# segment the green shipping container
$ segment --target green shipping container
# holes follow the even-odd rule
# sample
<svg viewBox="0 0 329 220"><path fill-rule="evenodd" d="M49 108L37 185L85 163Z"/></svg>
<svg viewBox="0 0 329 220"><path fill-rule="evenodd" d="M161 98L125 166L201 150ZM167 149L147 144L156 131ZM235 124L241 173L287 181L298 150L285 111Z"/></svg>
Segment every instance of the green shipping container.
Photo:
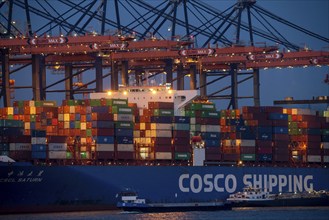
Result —
<svg viewBox="0 0 329 220"><path fill-rule="evenodd" d="M112 107L112 113L117 114L131 114L133 113L133 109L129 107L113 106Z"/></svg>
<svg viewBox="0 0 329 220"><path fill-rule="evenodd" d="M79 121L75 121L75 128L80 129L81 125L81 122Z"/></svg>
<svg viewBox="0 0 329 220"><path fill-rule="evenodd" d="M56 101L35 101L35 107L57 107L57 105Z"/></svg>
<svg viewBox="0 0 329 220"><path fill-rule="evenodd" d="M188 152L183 152L183 153L181 152L177 153L176 151L175 156L175 160L189 160L191 156L192 155Z"/></svg>
<svg viewBox="0 0 329 220"><path fill-rule="evenodd" d="M101 100L99 99L90 99L90 106L101 106Z"/></svg>
<svg viewBox="0 0 329 220"><path fill-rule="evenodd" d="M86 136L88 137L92 137L92 129L86 129Z"/></svg>
<svg viewBox="0 0 329 220"><path fill-rule="evenodd" d="M9 119L1 119L0 122L0 127L18 127L23 128L24 126L24 122L19 120ZM8 118L10 117L8 116L7 116Z"/></svg>
<svg viewBox="0 0 329 220"><path fill-rule="evenodd" d="M255 161L255 154L241 154L241 160L244 161Z"/></svg>
<svg viewBox="0 0 329 220"><path fill-rule="evenodd" d="M190 109L193 110L207 110L211 111L212 110L216 110L215 107L216 106L212 103L193 103L190 105Z"/></svg>
<svg viewBox="0 0 329 220"><path fill-rule="evenodd" d="M220 116L220 113L216 111L202 111L201 113L201 117L214 118L218 118L219 120Z"/></svg>
<svg viewBox="0 0 329 220"><path fill-rule="evenodd" d="M155 116L174 116L174 110L168 109L154 109L153 114Z"/></svg>
<svg viewBox="0 0 329 220"><path fill-rule="evenodd" d="M130 129L134 128L134 126L133 122L129 122L117 121L116 123L115 121L116 128L132 128Z"/></svg>
<svg viewBox="0 0 329 220"><path fill-rule="evenodd" d="M193 117L195 117L195 111L190 110L186 110L184 116Z"/></svg>
<svg viewBox="0 0 329 220"><path fill-rule="evenodd" d="M128 100L126 99L106 99L106 105L111 106L127 107L128 105Z"/></svg>
<svg viewBox="0 0 329 220"><path fill-rule="evenodd" d="M322 129L322 135L329 135L329 129Z"/></svg>

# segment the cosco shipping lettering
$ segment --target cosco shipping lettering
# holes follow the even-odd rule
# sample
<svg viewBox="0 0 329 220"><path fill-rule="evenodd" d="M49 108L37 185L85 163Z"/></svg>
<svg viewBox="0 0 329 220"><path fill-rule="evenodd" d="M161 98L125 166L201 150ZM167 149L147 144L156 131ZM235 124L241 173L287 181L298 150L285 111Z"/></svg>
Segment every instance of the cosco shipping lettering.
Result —
<svg viewBox="0 0 329 220"><path fill-rule="evenodd" d="M214 104L206 100L198 99L198 91L192 90L176 91L164 86L146 86L121 88L110 93L91 93L90 99L78 100L64 100L61 105L50 101L15 101L13 106L0 109L0 150L1 154L0 173L0 213L46 212L84 210L102 210L115 209L121 192L128 189L136 191L140 198L144 198L153 203L180 203L224 201L233 193L240 191L246 186L265 188L271 193L329 190L329 111L316 111L305 109L290 109L279 107L245 107L233 110L217 110Z"/></svg>

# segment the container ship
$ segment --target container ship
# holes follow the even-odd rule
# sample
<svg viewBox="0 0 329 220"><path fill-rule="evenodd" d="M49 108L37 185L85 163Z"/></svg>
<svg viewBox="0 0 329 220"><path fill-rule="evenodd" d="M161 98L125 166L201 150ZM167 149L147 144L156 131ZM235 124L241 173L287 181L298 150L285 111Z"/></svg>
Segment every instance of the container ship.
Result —
<svg viewBox="0 0 329 220"><path fill-rule="evenodd" d="M53 101L15 101L12 107L0 108L0 135L0 213L44 212L115 209L118 201L118 193L128 189L136 191L140 197L154 203L178 203L205 202L227 199L230 194L240 191L247 185L254 187L267 188L271 193L288 192L298 192L329 189L329 111L316 111L308 109L286 108L275 106L246 106L241 109L225 110L217 110L214 103L201 98L197 90L173 90L166 86L121 87L118 91L103 93L91 93L89 99L73 100L64 100L60 105Z"/></svg>

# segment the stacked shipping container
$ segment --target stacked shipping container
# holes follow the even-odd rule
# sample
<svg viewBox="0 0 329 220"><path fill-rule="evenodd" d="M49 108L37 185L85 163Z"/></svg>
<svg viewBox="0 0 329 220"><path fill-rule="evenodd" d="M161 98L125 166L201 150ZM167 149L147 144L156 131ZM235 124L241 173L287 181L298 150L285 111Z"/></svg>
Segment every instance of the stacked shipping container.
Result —
<svg viewBox="0 0 329 220"><path fill-rule="evenodd" d="M239 161L246 163L285 163L292 162L300 164L309 163L319 164L329 162L329 109L321 114L307 109L284 109L280 107L244 107L240 110L225 110L217 111L214 104L209 102L193 102L187 105L183 112L183 116L174 116L174 103L164 102L148 102L148 109L137 109L136 104L131 104L125 99L101 99L99 100L64 100L62 106L56 107L56 102L46 101L42 102L26 101L16 101L14 107L0 108L0 152L17 160L64 160L71 159L123 160L130 161L134 160L169 161L190 161L193 153L191 142L191 136L198 137L202 144L197 146L205 148L205 161L210 162L230 162L235 163Z"/></svg>

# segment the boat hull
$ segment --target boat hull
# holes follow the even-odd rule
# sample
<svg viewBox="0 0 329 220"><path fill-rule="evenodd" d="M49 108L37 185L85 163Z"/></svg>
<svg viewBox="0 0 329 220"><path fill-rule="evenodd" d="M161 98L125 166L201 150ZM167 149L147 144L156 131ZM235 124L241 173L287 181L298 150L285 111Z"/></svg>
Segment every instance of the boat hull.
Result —
<svg viewBox="0 0 329 220"><path fill-rule="evenodd" d="M152 203L199 202L206 202L218 200L224 201L231 194L241 190L246 185L250 184L262 187L266 185L271 188L271 192L276 193L280 191L290 192L297 191L305 191L310 189L323 190L329 189L329 168L299 168L259 167L220 167L216 166L202 167L178 166L37 166L12 164L12 165L0 165L0 213L41 212L91 210L102 210L115 209L118 201L118 193L125 189L129 188L137 191L140 197L149 199Z"/></svg>
<svg viewBox="0 0 329 220"><path fill-rule="evenodd" d="M234 203L232 203L233 208L234 207L281 207L302 206L329 206L329 196L324 196L326 197L314 198L306 198L286 199L278 199L263 201L246 201Z"/></svg>

